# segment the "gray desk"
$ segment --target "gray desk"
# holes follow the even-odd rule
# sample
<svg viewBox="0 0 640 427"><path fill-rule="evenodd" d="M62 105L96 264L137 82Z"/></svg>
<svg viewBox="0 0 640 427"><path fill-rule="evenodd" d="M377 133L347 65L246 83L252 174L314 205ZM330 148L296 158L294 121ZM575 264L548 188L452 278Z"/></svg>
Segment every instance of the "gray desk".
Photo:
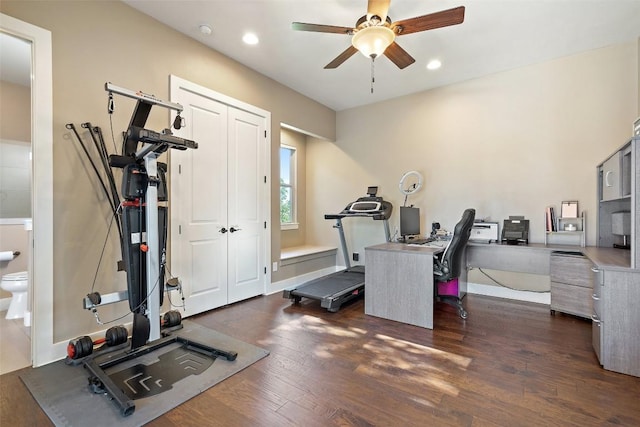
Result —
<svg viewBox="0 0 640 427"><path fill-rule="evenodd" d="M365 248L365 263L366 267L365 286L365 314L433 329L433 264L432 257L444 249L425 246L415 246L397 243L386 243ZM539 244L517 245L484 244L470 242L465 249L467 268L481 268L546 275L550 274L550 253L555 250L573 250L583 252L599 267L619 269L628 268L629 260L624 251L602 248ZM467 269L463 269L459 281L459 290L461 298L466 292Z"/></svg>
<svg viewBox="0 0 640 427"><path fill-rule="evenodd" d="M365 248L365 314L427 328L433 329L434 282L433 277L433 256L444 249L425 246L414 246L398 243L387 243Z"/></svg>
<svg viewBox="0 0 640 427"><path fill-rule="evenodd" d="M483 268L497 270L546 275L550 275L550 257L551 251L559 249L559 247L553 247L549 245L540 244L516 245L486 244L469 242L467 246L467 268ZM576 247L561 247L566 250L579 250L584 248Z"/></svg>
<svg viewBox="0 0 640 427"><path fill-rule="evenodd" d="M516 245L488 244L469 242L466 249L467 263L467 268L481 268L546 275L550 275L550 256L553 251L575 251L580 252L589 258L598 268L615 269L628 269L630 264L629 251L610 248L573 246L567 245L548 245L537 243L531 243L527 245Z"/></svg>

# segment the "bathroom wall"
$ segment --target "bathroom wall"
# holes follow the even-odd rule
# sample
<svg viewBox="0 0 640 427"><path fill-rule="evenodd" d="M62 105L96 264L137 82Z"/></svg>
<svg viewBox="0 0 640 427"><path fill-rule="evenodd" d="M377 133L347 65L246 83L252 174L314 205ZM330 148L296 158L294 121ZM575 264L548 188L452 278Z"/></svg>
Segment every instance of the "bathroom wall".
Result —
<svg viewBox="0 0 640 427"><path fill-rule="evenodd" d="M20 251L20 255L10 262L0 261L0 276L28 269L28 235L22 220L7 220L7 218L24 218L31 217L30 177L31 160L29 154L31 150L31 93L29 87L15 84L0 80L0 109L2 113L2 120L0 124L0 251ZM0 290L0 299L10 298L12 294Z"/></svg>
<svg viewBox="0 0 640 427"><path fill-rule="evenodd" d="M27 142L31 140L31 124L30 87L11 83L4 81L0 81L0 109L2 112L2 119L0 123L0 139L23 141Z"/></svg>
<svg viewBox="0 0 640 427"><path fill-rule="evenodd" d="M0 218L22 218L31 217L31 200L30 191L31 161L30 157L31 145L31 96L30 87L16 84L5 81L0 81L0 111L2 111L2 119L0 123Z"/></svg>
<svg viewBox="0 0 640 427"><path fill-rule="evenodd" d="M0 219L15 218L31 218L31 142L16 141L0 139Z"/></svg>

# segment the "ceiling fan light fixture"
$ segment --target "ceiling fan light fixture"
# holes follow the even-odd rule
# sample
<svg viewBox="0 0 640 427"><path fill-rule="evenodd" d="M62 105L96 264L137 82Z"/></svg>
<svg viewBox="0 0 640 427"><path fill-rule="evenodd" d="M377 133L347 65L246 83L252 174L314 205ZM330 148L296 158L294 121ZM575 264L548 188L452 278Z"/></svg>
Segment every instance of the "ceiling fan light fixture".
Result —
<svg viewBox="0 0 640 427"><path fill-rule="evenodd" d="M377 57L384 53L387 47L393 43L395 38L395 33L389 28L385 26L379 25L377 26L371 26L363 28L356 32L352 39L352 45L366 57Z"/></svg>

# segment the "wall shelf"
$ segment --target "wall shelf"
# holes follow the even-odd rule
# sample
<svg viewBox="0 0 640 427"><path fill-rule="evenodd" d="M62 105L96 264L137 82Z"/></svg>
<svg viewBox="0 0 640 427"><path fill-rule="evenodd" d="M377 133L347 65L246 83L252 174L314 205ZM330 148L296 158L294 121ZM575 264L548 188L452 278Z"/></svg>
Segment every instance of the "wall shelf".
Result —
<svg viewBox="0 0 640 427"><path fill-rule="evenodd" d="M578 245L585 248L586 242L586 215L584 211L578 217L573 217L569 218L561 217L556 219L555 224L555 231L546 231L545 236L545 244L557 244ZM572 225L574 229L568 230Z"/></svg>

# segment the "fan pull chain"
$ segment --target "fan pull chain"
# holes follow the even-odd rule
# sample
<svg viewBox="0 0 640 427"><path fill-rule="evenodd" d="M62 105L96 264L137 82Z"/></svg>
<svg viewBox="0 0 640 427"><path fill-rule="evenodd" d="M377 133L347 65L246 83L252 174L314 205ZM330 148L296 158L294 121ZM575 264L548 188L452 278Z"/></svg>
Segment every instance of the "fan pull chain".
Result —
<svg viewBox="0 0 640 427"><path fill-rule="evenodd" d="M372 60L371 65L371 94L375 93L374 92L374 88L375 76L374 71L375 55L371 55Z"/></svg>

